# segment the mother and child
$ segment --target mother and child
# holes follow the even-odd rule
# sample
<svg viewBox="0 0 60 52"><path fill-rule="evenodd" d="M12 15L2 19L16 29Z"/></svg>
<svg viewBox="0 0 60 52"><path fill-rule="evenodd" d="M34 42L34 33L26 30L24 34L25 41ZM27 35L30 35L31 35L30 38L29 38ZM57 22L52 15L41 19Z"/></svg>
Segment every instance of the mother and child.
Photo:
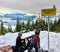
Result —
<svg viewBox="0 0 60 52"><path fill-rule="evenodd" d="M28 52L32 52L31 51L33 47L35 48L35 52L38 52L38 50L40 47L40 43L39 32L37 31L35 31L35 34L29 37L27 37L24 39L20 38L22 37L22 34L20 33L18 33L18 35L16 39L16 45L14 50L12 51L15 52L25 52L23 51L28 50Z"/></svg>

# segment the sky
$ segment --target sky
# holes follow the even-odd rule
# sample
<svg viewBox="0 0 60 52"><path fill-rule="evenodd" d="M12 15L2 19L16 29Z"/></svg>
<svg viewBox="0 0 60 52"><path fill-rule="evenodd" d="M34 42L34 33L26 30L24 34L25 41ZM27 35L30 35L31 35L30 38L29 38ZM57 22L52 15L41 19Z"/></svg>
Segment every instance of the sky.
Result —
<svg viewBox="0 0 60 52"><path fill-rule="evenodd" d="M60 5L60 1L58 0L0 0L0 13L12 12L16 12L19 11L17 12L21 11L31 13L40 13L41 11L41 9L48 8L52 8L54 4L56 6L58 14L60 12L59 8L60 10L60 6L58 5Z"/></svg>

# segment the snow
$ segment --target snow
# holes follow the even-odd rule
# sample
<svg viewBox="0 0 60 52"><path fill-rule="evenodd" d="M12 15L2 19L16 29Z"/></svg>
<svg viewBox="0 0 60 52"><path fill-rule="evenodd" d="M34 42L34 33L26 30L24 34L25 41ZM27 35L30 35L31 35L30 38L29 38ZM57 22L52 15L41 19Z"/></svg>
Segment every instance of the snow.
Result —
<svg viewBox="0 0 60 52"><path fill-rule="evenodd" d="M60 37L60 33L50 32L49 33L49 48L50 52L54 51L55 52L60 52L60 39L59 41ZM17 45L15 44L16 42L16 38L18 34L18 32L14 33L9 33L11 32L8 33L3 36L4 35L0 36L0 47L8 45L13 46ZM43 50L48 50L48 31L40 31L40 44L41 48L45 49ZM29 31L31 32L23 33L22 35L22 39L23 39L32 35L34 35L34 31Z"/></svg>
<svg viewBox="0 0 60 52"><path fill-rule="evenodd" d="M12 46L15 46L15 42L17 41L15 41L18 34L18 32L14 33L9 33L5 34L5 38L6 44L8 44Z"/></svg>
<svg viewBox="0 0 60 52"><path fill-rule="evenodd" d="M54 50L54 52L60 52L60 39L59 41L60 37L60 33L50 32L49 33L49 48L50 50ZM41 31L40 34L40 42L41 48L45 49L43 50L48 50L48 32L46 31Z"/></svg>
<svg viewBox="0 0 60 52"><path fill-rule="evenodd" d="M18 32L14 33L9 33L5 34L5 39L6 43L7 43L12 46L15 46L16 44L15 45L16 41L15 42L17 35L18 37ZM33 30L32 32L23 33L22 35L22 39L23 39L32 35L33 34L34 34Z"/></svg>
<svg viewBox="0 0 60 52"><path fill-rule="evenodd" d="M3 35L1 35L0 38L0 45L5 43L5 40Z"/></svg>

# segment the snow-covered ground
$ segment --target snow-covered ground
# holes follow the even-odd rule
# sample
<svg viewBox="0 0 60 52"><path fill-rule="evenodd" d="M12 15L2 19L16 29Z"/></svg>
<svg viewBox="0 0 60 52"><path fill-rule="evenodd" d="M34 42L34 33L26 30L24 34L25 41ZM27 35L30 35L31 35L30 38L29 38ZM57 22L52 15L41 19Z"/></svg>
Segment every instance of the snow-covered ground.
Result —
<svg viewBox="0 0 60 52"><path fill-rule="evenodd" d="M50 50L55 50L53 51L55 52L60 52L60 39L59 41L60 37L60 33L50 32L49 33L49 46ZM48 32L46 31L41 31L40 34L40 42L41 48L46 49L44 50L48 50ZM51 52L52 52L52 51L51 51Z"/></svg>
<svg viewBox="0 0 60 52"><path fill-rule="evenodd" d="M52 52L60 52L60 39L59 41L60 37L60 33L50 32L49 33L49 44L50 52L54 51ZM8 33L3 36L4 35L0 36L0 47L8 45L15 46L15 42L17 41L15 41L18 34L18 32L14 33ZM48 31L41 31L40 34L40 44L41 48L45 49L43 50L48 50ZM23 33L22 35L22 39L26 37L28 37L34 34L34 31L30 31L32 32ZM52 50L52 51L51 51L51 50Z"/></svg>

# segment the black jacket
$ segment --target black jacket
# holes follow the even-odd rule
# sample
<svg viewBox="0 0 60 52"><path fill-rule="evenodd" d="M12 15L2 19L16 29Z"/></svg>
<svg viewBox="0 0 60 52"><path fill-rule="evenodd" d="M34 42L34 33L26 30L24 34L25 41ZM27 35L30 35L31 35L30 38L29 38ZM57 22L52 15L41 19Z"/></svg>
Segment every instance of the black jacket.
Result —
<svg viewBox="0 0 60 52"><path fill-rule="evenodd" d="M25 50L27 50L30 46L30 41L28 40L27 46L25 42L25 46L26 45L24 49Z"/></svg>
<svg viewBox="0 0 60 52"><path fill-rule="evenodd" d="M17 37L16 42L16 47L23 48L25 47L25 40L20 38L21 37Z"/></svg>

